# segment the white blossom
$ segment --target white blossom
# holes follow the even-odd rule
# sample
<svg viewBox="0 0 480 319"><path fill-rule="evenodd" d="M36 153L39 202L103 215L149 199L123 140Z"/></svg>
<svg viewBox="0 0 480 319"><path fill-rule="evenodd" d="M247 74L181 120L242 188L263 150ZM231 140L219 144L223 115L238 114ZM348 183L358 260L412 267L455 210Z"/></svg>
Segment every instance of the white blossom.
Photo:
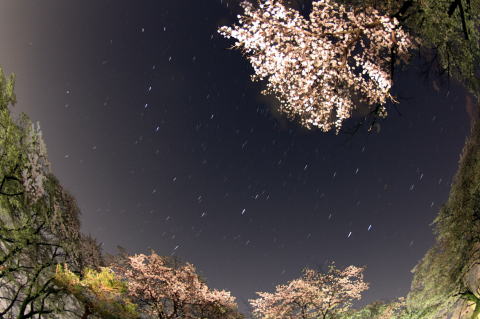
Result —
<svg viewBox="0 0 480 319"><path fill-rule="evenodd" d="M328 272L324 273L311 269L305 269L302 277L291 281L286 284L277 286L275 293L261 292L257 292L260 298L249 300L253 308L253 313L257 318L264 319L283 319L285 318L296 319L332 318L337 314L347 311L351 306L353 301L361 298L361 293L368 288L368 284L363 281L363 268L352 266L347 267L343 270L340 270L331 265Z"/></svg>
<svg viewBox="0 0 480 319"><path fill-rule="evenodd" d="M370 8L355 11L331 0L320 0L313 2L313 7L308 20L297 11L286 7L279 0L267 0L256 7L248 2L241 3L245 13L238 16L239 24L232 27L222 26L218 32L228 38L236 38L234 47L242 50L254 69L253 80L267 80L267 89L262 93L275 95L280 100L280 110L291 118L297 118L304 127L311 128L317 127L326 132L335 127L338 132L344 120L349 118L356 106L360 103L378 107L380 115L386 116L385 105L387 101L394 100L390 93L392 82L390 70L392 52L404 62L409 58L409 49L413 46L412 38L398 24L396 19L381 15L377 10Z"/></svg>
<svg viewBox="0 0 480 319"><path fill-rule="evenodd" d="M150 315L161 318L174 319L184 318L197 319L207 316L212 317L216 314L222 318L228 319L230 314L234 314L237 307L235 299L229 292L224 290L210 289L199 277L194 266L188 263L176 266L170 265L167 258L153 253L149 255L139 254L128 258L127 264L113 266L115 272L127 280L129 295L139 302L145 307L145 311Z"/></svg>

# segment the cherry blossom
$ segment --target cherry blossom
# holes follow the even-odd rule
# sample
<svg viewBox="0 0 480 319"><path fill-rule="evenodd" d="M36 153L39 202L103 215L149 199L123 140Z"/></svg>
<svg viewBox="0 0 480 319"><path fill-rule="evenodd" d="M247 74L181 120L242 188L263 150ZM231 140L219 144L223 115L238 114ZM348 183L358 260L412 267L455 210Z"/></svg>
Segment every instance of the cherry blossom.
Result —
<svg viewBox="0 0 480 319"><path fill-rule="evenodd" d="M153 253L149 256L142 254L129 257L125 264L118 263L113 266L114 271L126 279L130 296L142 306L144 311L151 316L168 319L181 318L222 318L231 318L237 315L235 299L229 292L223 290L209 289L197 274L194 266L188 263L179 265L177 261Z"/></svg>
<svg viewBox="0 0 480 319"><path fill-rule="evenodd" d="M351 307L352 302L361 298L361 293L368 288L368 284L363 281L363 274L364 268L349 266L343 270L339 270L332 264L326 274L312 269L305 269L302 277L291 281L284 285L277 285L275 293L261 292L257 292L260 298L249 300L253 308L253 313L257 318L272 319L281 319L288 318L293 319L326 318L330 318L334 315L347 311Z"/></svg>
<svg viewBox="0 0 480 319"><path fill-rule="evenodd" d="M406 62L413 44L412 38L399 25L397 20L381 14L373 8L353 9L331 0L320 0L313 2L313 7L308 19L304 18L298 11L287 7L277 0L267 0L256 6L246 1L241 4L244 10L243 14L238 16L239 24L232 27L224 26L219 29L219 33L228 38L236 38L234 48L241 49L251 64L254 70L253 80L267 80L266 89L262 93L275 95L280 102L280 111L292 118L296 118L306 128L319 128L325 132L335 128L338 132L344 120L348 119L359 104L366 104L375 109L380 116L386 116L385 103L395 100L390 93L392 84L391 71L394 57Z"/></svg>

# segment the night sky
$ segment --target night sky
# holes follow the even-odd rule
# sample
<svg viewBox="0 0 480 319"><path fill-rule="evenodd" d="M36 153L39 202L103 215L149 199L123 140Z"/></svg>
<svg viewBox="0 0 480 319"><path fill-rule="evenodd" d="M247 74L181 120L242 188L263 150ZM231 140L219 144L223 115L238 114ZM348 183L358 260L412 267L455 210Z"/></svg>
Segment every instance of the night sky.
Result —
<svg viewBox="0 0 480 319"><path fill-rule="evenodd" d="M259 95L263 84L250 82L252 69L238 51L227 49L233 44L216 33L218 26L234 23L238 8L218 0L126 1L0 0L0 64L6 72L17 74L17 112L22 111L41 124L53 170L66 188L75 196L82 211L82 230L100 239L106 252L114 253L118 244L132 253L155 251L161 255L174 254L194 264L212 287L230 290L244 312L246 299L254 297L254 291L273 291L274 286L299 276L303 267L323 267L333 260L340 266L367 265L366 280L372 284L364 298L365 302L405 295L410 287L411 270L433 242L431 223L447 196L463 144L470 128L465 92L453 83L434 85L414 68L398 74L393 92L401 99L397 112L392 106L379 132L369 133L365 127L352 137L305 130L276 113L274 100Z"/></svg>

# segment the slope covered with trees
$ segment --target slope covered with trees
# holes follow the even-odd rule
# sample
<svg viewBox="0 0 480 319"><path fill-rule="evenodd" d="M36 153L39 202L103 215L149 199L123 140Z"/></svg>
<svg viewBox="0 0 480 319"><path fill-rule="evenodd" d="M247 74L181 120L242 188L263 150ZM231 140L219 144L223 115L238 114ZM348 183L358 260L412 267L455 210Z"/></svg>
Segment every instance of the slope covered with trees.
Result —
<svg viewBox="0 0 480 319"><path fill-rule="evenodd" d="M57 179L50 173L46 150L38 124L34 124L23 114L16 121L12 118L9 107L15 103L14 84L13 76L7 79L0 71L0 235L0 317L23 319L54 314L62 311L68 312L69 301L63 289L59 289L54 281L55 266L60 263L66 263L78 272L86 266L97 268L102 262L99 246L94 239L80 233L79 211L74 198L62 188Z"/></svg>
<svg viewBox="0 0 480 319"><path fill-rule="evenodd" d="M121 255L111 259L107 267L98 242L93 238L81 233L79 217L80 212L75 200L60 184L50 170L46 147L38 124L33 124L24 113L17 119L13 119L10 109L16 101L14 91L14 77L6 78L0 70L0 319L52 318L107 318L111 319L162 318L168 319L187 318L193 319L208 318L241 318L234 299L229 292L209 289L191 264L178 262L154 253L150 256L140 255L133 256Z"/></svg>
<svg viewBox="0 0 480 319"><path fill-rule="evenodd" d="M356 319L476 319L480 317L480 180L480 124L477 120L472 130L471 136L467 141L461 156L457 173L453 181L448 199L441 209L434 222L436 242L413 270L414 276L410 291L406 298L389 303L381 302L375 302L361 309L346 313L343 318Z"/></svg>
<svg viewBox="0 0 480 319"><path fill-rule="evenodd" d="M440 318L465 302L473 307L477 317L480 312L480 181L480 125L477 121L461 157L459 169L453 183L448 201L442 208L434 222L437 241L434 247L429 250L423 259L414 270L415 275L412 285L412 290L408 297L408 304L410 309L421 312L423 318Z"/></svg>

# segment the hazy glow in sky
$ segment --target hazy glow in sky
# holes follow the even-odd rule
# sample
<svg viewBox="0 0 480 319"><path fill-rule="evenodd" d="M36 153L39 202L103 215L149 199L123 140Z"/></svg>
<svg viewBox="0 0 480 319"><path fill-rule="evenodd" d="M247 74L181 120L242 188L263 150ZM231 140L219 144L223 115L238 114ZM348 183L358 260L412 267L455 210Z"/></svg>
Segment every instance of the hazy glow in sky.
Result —
<svg viewBox="0 0 480 319"><path fill-rule="evenodd" d="M304 266L319 267L334 259L339 265L367 265L366 280L372 284L365 300L385 299L405 294L409 287L410 271L432 243L430 224L447 195L465 137L469 129L465 106L465 93L452 86L448 96L437 92L413 70L400 75L394 90L400 99L400 116L392 109L378 134L358 133L352 138L302 129L280 117L272 109L272 100L260 96L261 85L250 83L251 69L238 52L225 49L232 44L216 33L217 26L234 22L236 12L217 1L112 1L100 0L75 3L56 0L37 2L18 0L0 2L0 63L6 71L17 73L18 111L25 111L42 126L54 172L77 199L82 211L83 230L102 240L106 251L113 252L117 244L134 253L154 249L161 255L175 254L195 264L212 287L231 290L241 305L257 291L273 290L274 285L295 278Z"/></svg>

